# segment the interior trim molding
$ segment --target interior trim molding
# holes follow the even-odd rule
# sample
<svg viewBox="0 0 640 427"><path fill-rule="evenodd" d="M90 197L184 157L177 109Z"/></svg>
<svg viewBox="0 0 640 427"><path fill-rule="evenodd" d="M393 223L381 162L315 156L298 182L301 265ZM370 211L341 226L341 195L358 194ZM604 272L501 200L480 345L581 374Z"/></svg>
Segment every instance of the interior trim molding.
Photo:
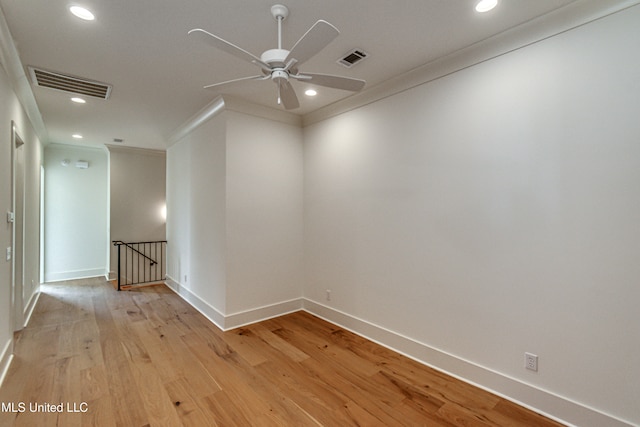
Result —
<svg viewBox="0 0 640 427"><path fill-rule="evenodd" d="M0 354L0 387L2 385L7 373L13 358L13 353L12 355L13 347L13 339L11 339L6 342L2 351Z"/></svg>
<svg viewBox="0 0 640 427"><path fill-rule="evenodd" d="M0 7L0 63L4 64L4 67L15 92L40 141L43 145L48 143L48 133L34 95L24 69L4 15Z"/></svg>
<svg viewBox="0 0 640 427"><path fill-rule="evenodd" d="M166 150L154 149L142 148L136 147L120 146L109 144L104 144L108 152L118 152L130 154L148 155L162 157L166 157Z"/></svg>
<svg viewBox="0 0 640 427"><path fill-rule="evenodd" d="M240 327L288 314L302 310L303 306L303 298L297 298L291 300L239 312L225 316L225 331L231 330Z"/></svg>
<svg viewBox="0 0 640 427"><path fill-rule="evenodd" d="M302 116L291 112L256 104L239 98L228 96L224 96L226 109L229 110L275 121L299 127L302 127Z"/></svg>
<svg viewBox="0 0 640 427"><path fill-rule="evenodd" d="M220 95L188 119L170 134L167 138L170 146L176 143L186 136L203 123L224 111L225 105L224 99Z"/></svg>
<svg viewBox="0 0 640 427"><path fill-rule="evenodd" d="M25 308L23 317L24 319L24 323L23 327L27 326L34 311L38 301L41 294L40 290L38 285L37 289L35 290Z"/></svg>
<svg viewBox="0 0 640 427"><path fill-rule="evenodd" d="M62 281L84 279L98 277L104 277L106 272L104 268L96 268L94 269L78 270L57 272L47 273L45 275L45 282L57 282Z"/></svg>
<svg viewBox="0 0 640 427"><path fill-rule="evenodd" d="M201 125L210 119L227 110L233 111L301 127L302 125L302 117L296 114L256 104L237 98L224 95L216 98L187 120L170 134L167 138L169 146L173 145L189 134Z"/></svg>
<svg viewBox="0 0 640 427"><path fill-rule="evenodd" d="M169 275L166 275L165 284L174 292L199 312L220 329L224 331L225 315L205 301L191 290L184 286Z"/></svg>
<svg viewBox="0 0 640 427"><path fill-rule="evenodd" d="M534 386L464 359L351 315L305 298L303 309L307 312L408 357L420 363L489 392L569 426L596 427L602 426L619 427L633 427L631 423L554 393Z"/></svg>
<svg viewBox="0 0 640 427"><path fill-rule="evenodd" d="M434 60L398 76L392 78L372 87L314 111L303 116L303 127L308 126L367 105L487 61L536 43L637 5L640 0L585 0L572 3L486 39Z"/></svg>

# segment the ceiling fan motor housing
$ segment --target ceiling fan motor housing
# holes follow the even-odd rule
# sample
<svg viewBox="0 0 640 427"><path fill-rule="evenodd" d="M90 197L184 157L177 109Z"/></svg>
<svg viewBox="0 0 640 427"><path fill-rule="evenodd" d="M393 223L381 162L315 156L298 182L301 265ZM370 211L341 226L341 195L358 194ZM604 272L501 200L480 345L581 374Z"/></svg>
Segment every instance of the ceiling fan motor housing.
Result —
<svg viewBox="0 0 640 427"><path fill-rule="evenodd" d="M289 54L289 51L285 49L271 49L264 52L261 56L261 60L273 68L281 68L285 67L285 60Z"/></svg>

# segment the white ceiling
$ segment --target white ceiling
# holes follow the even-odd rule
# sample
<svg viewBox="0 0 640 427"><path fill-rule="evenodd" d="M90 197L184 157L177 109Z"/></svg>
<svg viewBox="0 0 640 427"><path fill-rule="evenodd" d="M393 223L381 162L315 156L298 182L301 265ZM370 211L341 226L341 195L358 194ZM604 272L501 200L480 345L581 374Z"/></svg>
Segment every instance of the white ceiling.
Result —
<svg viewBox="0 0 640 427"><path fill-rule="evenodd" d="M125 146L166 149L168 135L221 93L277 109L275 86L270 82L253 81L215 91L202 89L204 85L260 73L255 66L186 36L191 28L203 28L257 55L277 45L277 25L269 10L276 0L108 0L83 0L79 3L94 12L97 20L90 22L79 20L68 12L69 0L0 0L0 4L24 68L34 66L112 84L112 94L108 100L87 99L87 105L71 103L67 94L49 89L31 86L51 143L78 143L70 136L74 133L84 134L83 145L113 144L113 138L122 138ZM283 48L290 48L315 21L325 18L342 32L331 44L300 68L304 71L341 75L366 80L365 90L426 63L485 39L575 1L571 0L501 0L497 8L484 15L474 11L476 0L282 0L291 12L283 27ZM293 82L302 106L293 112L302 116L352 94L341 90L318 88L319 95L313 99L303 96L304 82ZM335 61L353 48L361 48L369 54L368 58L348 70Z"/></svg>

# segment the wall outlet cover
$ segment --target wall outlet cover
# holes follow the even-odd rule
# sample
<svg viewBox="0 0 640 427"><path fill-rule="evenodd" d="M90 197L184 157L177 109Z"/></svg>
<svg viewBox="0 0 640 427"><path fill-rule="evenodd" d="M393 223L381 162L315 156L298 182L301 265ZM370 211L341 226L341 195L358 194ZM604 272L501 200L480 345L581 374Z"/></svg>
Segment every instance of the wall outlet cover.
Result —
<svg viewBox="0 0 640 427"><path fill-rule="evenodd" d="M536 372L538 371L538 356L534 354L526 352L525 355L525 368Z"/></svg>

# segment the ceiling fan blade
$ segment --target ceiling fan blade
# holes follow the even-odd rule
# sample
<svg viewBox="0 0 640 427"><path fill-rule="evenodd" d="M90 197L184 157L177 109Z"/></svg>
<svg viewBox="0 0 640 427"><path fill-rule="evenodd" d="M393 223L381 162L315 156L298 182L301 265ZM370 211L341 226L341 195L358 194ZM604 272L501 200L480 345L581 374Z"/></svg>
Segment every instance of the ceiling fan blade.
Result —
<svg viewBox="0 0 640 427"><path fill-rule="evenodd" d="M291 75L290 77L298 79L321 86L357 92L361 90L366 83L364 80L349 78L340 76L312 73L305 73L297 75Z"/></svg>
<svg viewBox="0 0 640 427"><path fill-rule="evenodd" d="M270 78L269 74L268 76L262 75L258 75L256 76L252 76L240 78L222 82L204 86L205 89L209 89L216 88L220 86L232 84L250 80L266 80Z"/></svg>
<svg viewBox="0 0 640 427"><path fill-rule="evenodd" d="M294 58L297 60L297 66L305 62L319 52L325 47L334 39L339 35L338 29L331 24L323 20L319 20L298 40L291 50L284 62L287 63Z"/></svg>
<svg viewBox="0 0 640 427"><path fill-rule="evenodd" d="M280 99L286 110L294 109L299 107L299 102L295 92L291 85L288 81L284 81L280 83L279 93Z"/></svg>
<svg viewBox="0 0 640 427"><path fill-rule="evenodd" d="M251 53L217 36L202 29L192 29L187 33L192 37L235 56L236 57L258 65L269 70L271 68L259 58Z"/></svg>

